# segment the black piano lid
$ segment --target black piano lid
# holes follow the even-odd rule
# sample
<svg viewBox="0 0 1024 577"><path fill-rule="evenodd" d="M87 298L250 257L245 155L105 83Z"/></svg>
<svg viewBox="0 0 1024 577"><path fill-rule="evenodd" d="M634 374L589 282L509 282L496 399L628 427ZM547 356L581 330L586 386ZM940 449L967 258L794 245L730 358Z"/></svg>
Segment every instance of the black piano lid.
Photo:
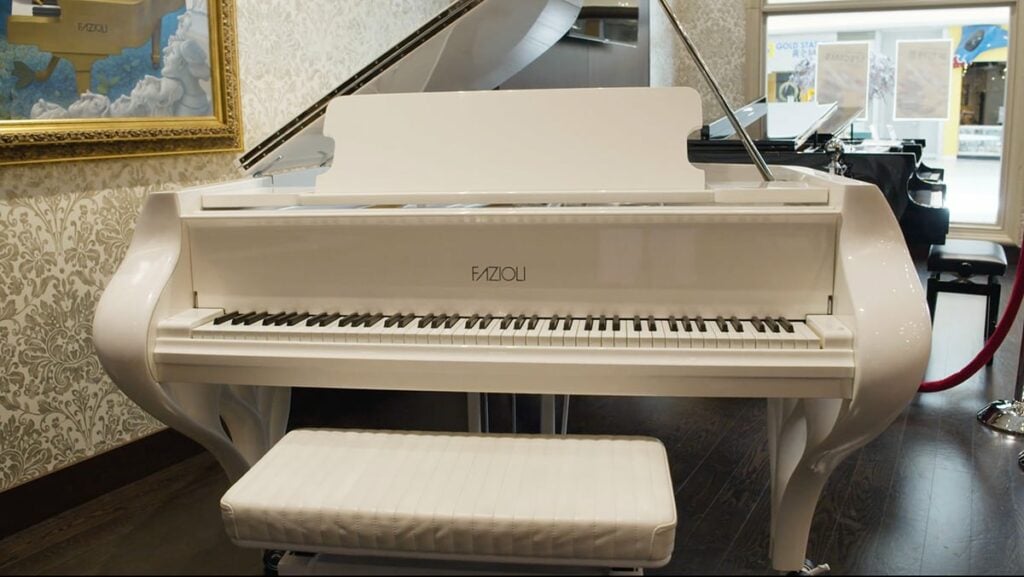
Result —
<svg viewBox="0 0 1024 577"><path fill-rule="evenodd" d="M238 162L243 171L254 176L331 164L334 146L332 140L323 136L323 119L329 103L336 97L358 94L483 90L493 89L519 72L561 39L569 30L578 17L583 0L457 0L439 14L333 90L241 157Z"/></svg>
<svg viewBox="0 0 1024 577"><path fill-rule="evenodd" d="M740 109L736 113L743 126L749 129L759 149L763 151L799 151L809 144L815 144L840 134L849 128L856 117L860 115L860 110L841 108L836 104L798 103L768 103L763 97ZM734 148L740 145L739 141L731 139L735 134L727 118L722 118L704 127L701 132L700 146L715 148L719 147Z"/></svg>

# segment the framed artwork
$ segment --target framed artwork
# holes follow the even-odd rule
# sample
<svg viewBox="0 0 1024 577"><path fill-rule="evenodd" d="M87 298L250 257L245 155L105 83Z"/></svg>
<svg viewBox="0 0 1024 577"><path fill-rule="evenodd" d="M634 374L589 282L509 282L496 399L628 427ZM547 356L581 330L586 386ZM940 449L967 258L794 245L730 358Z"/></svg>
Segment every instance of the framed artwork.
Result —
<svg viewBox="0 0 1024 577"><path fill-rule="evenodd" d="M0 0L0 165L62 160L240 150L242 141L236 47L235 0Z"/></svg>

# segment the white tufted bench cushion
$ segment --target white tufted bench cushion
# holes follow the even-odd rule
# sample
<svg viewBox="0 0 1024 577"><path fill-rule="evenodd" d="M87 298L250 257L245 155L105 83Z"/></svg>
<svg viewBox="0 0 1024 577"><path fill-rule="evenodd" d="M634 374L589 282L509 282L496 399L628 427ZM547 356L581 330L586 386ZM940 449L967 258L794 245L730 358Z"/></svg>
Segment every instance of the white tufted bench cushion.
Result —
<svg viewBox="0 0 1024 577"><path fill-rule="evenodd" d="M618 437L555 437L326 430L300 430L289 433L225 494L221 503L224 522L231 538L239 545L315 553L485 562L612 567L658 567L668 563L673 549L676 520L673 490L664 446L657 439Z"/></svg>

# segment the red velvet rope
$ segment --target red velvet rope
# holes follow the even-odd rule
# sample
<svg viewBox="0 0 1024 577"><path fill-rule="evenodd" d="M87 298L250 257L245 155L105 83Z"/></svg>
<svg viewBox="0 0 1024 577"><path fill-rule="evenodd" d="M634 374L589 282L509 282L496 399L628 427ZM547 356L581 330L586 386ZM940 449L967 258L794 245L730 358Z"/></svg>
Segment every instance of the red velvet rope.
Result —
<svg viewBox="0 0 1024 577"><path fill-rule="evenodd" d="M1024 250L1022 248L1016 271L1013 288L1006 309L1003 314L993 333L981 350L967 365L957 372L940 380L923 382L920 386L919 393L931 393L944 391L955 387L963 383L989 362L1002 344L1014 322L1024 297Z"/></svg>

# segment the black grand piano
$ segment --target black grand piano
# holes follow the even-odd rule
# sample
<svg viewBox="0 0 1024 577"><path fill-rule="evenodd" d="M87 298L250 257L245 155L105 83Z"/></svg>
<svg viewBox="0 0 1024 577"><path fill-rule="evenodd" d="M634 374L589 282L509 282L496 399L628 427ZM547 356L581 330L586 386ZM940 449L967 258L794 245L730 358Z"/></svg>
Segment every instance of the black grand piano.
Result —
<svg viewBox="0 0 1024 577"><path fill-rule="evenodd" d="M762 98L736 111L739 120L751 134L757 147L770 165L798 165L826 171L832 169L848 177L874 184L881 189L899 222L909 245L926 244L944 244L949 228L949 210L944 207L945 189L942 169L929 168L922 160L926 142L919 140L875 141L852 138L852 125L860 110L841 108L835 104L799 103L769 103ZM723 118L703 127L699 136L688 142L689 157L692 162L717 163L749 163L750 159L727 119Z"/></svg>

